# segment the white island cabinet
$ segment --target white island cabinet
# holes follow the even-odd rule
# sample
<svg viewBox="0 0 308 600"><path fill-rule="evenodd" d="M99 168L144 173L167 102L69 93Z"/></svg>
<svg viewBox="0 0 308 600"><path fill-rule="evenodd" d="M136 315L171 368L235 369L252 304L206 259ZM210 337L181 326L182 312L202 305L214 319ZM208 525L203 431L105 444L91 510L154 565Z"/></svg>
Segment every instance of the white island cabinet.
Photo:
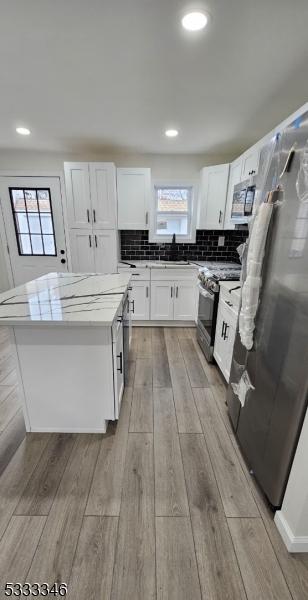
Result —
<svg viewBox="0 0 308 600"><path fill-rule="evenodd" d="M129 304L127 297L130 279L130 274L116 274L108 275L51 273L0 295L0 325L10 327L12 344L16 351L16 366L19 377L20 391L27 432L105 432L108 420L118 419L124 386L123 313ZM125 324L130 324L128 311Z"/></svg>

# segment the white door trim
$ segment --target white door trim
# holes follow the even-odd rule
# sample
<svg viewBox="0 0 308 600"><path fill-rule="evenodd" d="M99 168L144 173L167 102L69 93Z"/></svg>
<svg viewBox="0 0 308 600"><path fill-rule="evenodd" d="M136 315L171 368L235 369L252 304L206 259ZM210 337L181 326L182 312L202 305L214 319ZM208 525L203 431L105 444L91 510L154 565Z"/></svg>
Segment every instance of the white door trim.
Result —
<svg viewBox="0 0 308 600"><path fill-rule="evenodd" d="M2 178L23 177L50 177L59 179L61 197L62 201L62 209L64 232L66 248L66 256L68 268L68 271L72 271L71 249L70 245L68 224L67 215L67 202L66 198L64 176L61 171L45 171L21 170L14 171L8 170L0 170L0 181ZM8 278L10 286L14 287L13 271L9 253L8 252L8 244L7 237L2 209L1 198L0 199L0 239L6 266L7 270L6 274Z"/></svg>

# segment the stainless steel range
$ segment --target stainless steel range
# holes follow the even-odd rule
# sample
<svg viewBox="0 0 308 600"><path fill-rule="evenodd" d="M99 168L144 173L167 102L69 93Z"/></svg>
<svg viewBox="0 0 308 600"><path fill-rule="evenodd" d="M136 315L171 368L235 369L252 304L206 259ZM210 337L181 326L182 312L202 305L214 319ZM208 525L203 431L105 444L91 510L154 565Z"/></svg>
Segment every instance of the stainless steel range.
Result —
<svg viewBox="0 0 308 600"><path fill-rule="evenodd" d="M205 356L209 362L213 362L213 353L215 336L217 312L219 297L219 281L226 280L232 280L237 281L240 279L241 265L234 263L208 263L206 266L199 269L199 299L198 310L197 333L197 338L200 346Z"/></svg>

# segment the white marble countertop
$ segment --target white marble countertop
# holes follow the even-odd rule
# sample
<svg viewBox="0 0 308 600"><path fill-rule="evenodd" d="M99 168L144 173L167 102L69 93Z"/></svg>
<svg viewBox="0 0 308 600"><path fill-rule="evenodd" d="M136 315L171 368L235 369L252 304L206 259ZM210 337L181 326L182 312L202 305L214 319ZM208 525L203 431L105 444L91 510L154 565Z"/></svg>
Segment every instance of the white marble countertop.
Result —
<svg viewBox="0 0 308 600"><path fill-rule="evenodd" d="M43 324L81 326L110 326L113 322L128 286L130 279L130 273L112 274L103 275L97 274L51 273L0 294L0 325L35 325Z"/></svg>
<svg viewBox="0 0 308 600"><path fill-rule="evenodd" d="M227 266L225 265L231 266L235 265L238 266L238 263L233 262L227 263L228 262L202 261L197 261L180 262L173 262L154 260L151 261L147 260L133 260L131 261L119 261L118 266L120 268L124 268L129 269L131 265L135 265L136 268L193 268L208 267Z"/></svg>

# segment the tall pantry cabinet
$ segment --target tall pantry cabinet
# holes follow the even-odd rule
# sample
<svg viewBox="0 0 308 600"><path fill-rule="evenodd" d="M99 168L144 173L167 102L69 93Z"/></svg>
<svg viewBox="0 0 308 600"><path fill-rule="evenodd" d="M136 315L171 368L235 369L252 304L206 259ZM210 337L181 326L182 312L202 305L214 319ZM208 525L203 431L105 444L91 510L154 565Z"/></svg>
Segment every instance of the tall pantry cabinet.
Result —
<svg viewBox="0 0 308 600"><path fill-rule="evenodd" d="M73 272L93 272L104 273L117 272L118 252L117 223L116 174L114 163L88 162L79 162L77 163L64 163L67 200L67 210L70 238Z"/></svg>

